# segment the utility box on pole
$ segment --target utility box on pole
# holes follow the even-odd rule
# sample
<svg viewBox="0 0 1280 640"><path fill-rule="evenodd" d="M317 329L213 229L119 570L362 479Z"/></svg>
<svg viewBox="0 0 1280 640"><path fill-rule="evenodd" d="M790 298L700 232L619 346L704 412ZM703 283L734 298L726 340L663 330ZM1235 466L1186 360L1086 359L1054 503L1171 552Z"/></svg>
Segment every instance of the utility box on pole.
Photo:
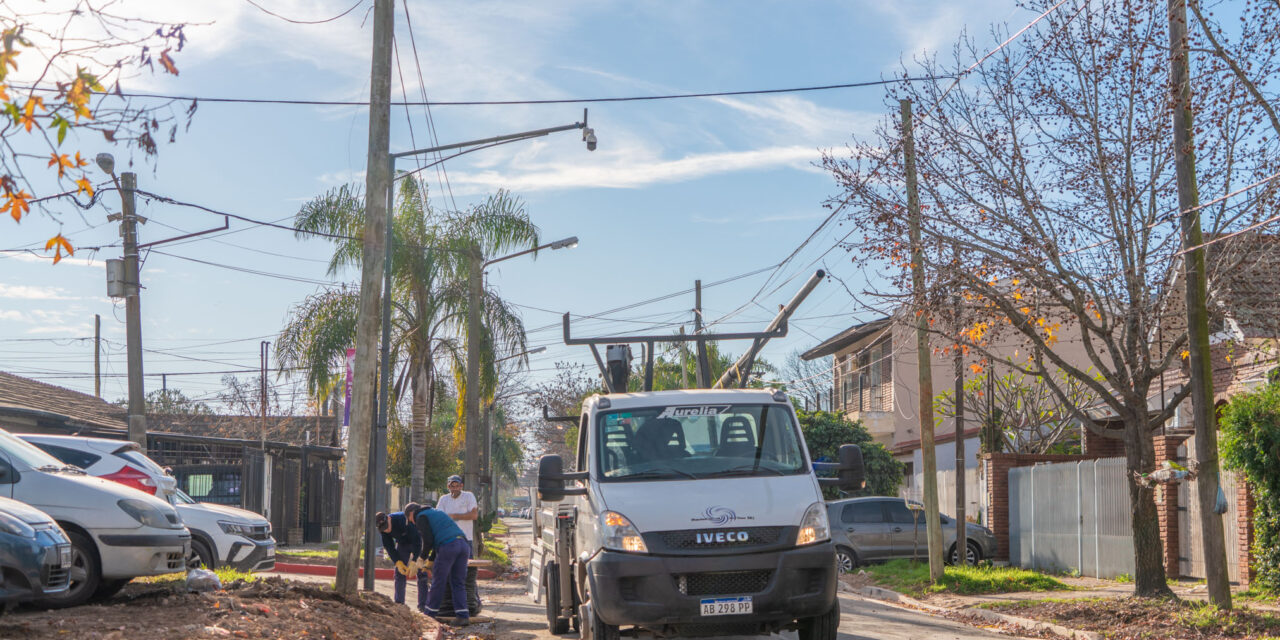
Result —
<svg viewBox="0 0 1280 640"><path fill-rule="evenodd" d="M107 295L112 298L125 298L127 294L126 284L127 280L125 273L124 261L121 259L106 259Z"/></svg>

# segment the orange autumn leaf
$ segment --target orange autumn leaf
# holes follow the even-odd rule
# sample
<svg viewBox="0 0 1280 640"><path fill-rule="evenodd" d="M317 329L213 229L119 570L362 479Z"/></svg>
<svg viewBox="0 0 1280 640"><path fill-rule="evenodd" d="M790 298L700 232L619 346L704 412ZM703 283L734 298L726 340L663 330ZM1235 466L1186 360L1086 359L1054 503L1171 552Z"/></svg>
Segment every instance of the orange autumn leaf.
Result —
<svg viewBox="0 0 1280 640"><path fill-rule="evenodd" d="M87 160L81 157L80 152L78 151L74 155L75 167L83 167L87 165Z"/></svg>
<svg viewBox="0 0 1280 640"><path fill-rule="evenodd" d="M0 101L7 101L10 99L7 93L7 86L3 84L0 84Z"/></svg>
<svg viewBox="0 0 1280 640"><path fill-rule="evenodd" d="M170 49L165 49L161 54L159 59L162 66L168 73L177 76L179 73L177 68L169 54Z"/></svg>
<svg viewBox="0 0 1280 640"><path fill-rule="evenodd" d="M55 236L49 239L45 247L46 251L54 248L55 254L53 264L57 264L62 258L62 252L65 248L68 256L74 256L74 248L66 237L59 233Z"/></svg>
<svg viewBox="0 0 1280 640"><path fill-rule="evenodd" d="M78 188L77 193L83 192L90 197L94 196L95 191L87 177L83 177L75 181Z"/></svg>
<svg viewBox="0 0 1280 640"><path fill-rule="evenodd" d="M57 166L58 170L58 177L61 178L64 176L66 168L74 168L76 165L74 161L69 158L67 154L63 154L51 153L51 159L48 164L49 167Z"/></svg>
<svg viewBox="0 0 1280 640"><path fill-rule="evenodd" d="M0 206L0 212L8 211L15 221L20 221L24 213L29 211L29 205L26 201L32 196L23 190L15 194L11 192L6 195L8 199L3 206Z"/></svg>
<svg viewBox="0 0 1280 640"><path fill-rule="evenodd" d="M983 372L983 367L979 364L974 363L969 365L971 372L975 374L979 374Z"/></svg>

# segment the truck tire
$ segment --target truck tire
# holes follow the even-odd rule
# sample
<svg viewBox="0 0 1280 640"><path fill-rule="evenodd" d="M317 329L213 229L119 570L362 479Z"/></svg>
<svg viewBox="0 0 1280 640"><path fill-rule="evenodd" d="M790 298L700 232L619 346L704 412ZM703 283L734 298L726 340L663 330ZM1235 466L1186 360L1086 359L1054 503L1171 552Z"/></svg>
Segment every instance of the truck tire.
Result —
<svg viewBox="0 0 1280 640"><path fill-rule="evenodd" d="M798 640L833 640L837 638L840 619L839 606L837 601L827 613L811 618L801 620L798 629Z"/></svg>
<svg viewBox="0 0 1280 640"><path fill-rule="evenodd" d="M549 633L557 635L567 634L569 628L569 619L561 617L559 574L557 566L553 563L546 566L544 570L544 595Z"/></svg>
<svg viewBox="0 0 1280 640"><path fill-rule="evenodd" d="M98 589L102 581L100 561L96 547L92 539L76 530L65 531L71 543L72 551L71 587L61 595L41 599L37 601L37 605L53 608L63 608L81 605L88 601Z"/></svg>
<svg viewBox="0 0 1280 640"><path fill-rule="evenodd" d="M620 628L614 625L604 624L592 611L589 622L590 626L590 636L591 640L620 640Z"/></svg>

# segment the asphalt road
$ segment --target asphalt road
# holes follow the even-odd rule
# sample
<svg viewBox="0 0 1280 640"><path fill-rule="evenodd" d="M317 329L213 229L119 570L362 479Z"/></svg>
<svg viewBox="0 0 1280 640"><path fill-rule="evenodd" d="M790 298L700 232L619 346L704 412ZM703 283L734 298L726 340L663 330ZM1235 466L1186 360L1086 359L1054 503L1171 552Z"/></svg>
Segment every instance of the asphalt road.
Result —
<svg viewBox="0 0 1280 640"><path fill-rule="evenodd" d="M912 610L903 609L842 592L839 597L841 610L840 640L973 640L999 639L1010 640L1010 636L972 627ZM472 631L493 633L500 640L564 640L579 638L576 632L557 637L547 630L544 608L526 595L524 581L489 580L480 582L484 611ZM529 520L507 519L511 532L508 541L513 551L512 558L518 565L527 566L528 546L531 539L531 524ZM379 580L376 591L391 596L392 582ZM331 582L332 578L319 578L314 576L286 575L295 579ZM411 604L416 602L416 590L410 582L406 599ZM797 634L789 632L776 637L795 640ZM746 640L744 636L733 640Z"/></svg>

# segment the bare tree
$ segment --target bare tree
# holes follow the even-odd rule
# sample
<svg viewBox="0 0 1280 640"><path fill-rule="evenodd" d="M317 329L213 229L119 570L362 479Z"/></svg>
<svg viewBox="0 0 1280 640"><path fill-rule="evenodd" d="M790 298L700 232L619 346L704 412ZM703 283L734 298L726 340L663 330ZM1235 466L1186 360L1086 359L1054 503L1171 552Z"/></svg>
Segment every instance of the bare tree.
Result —
<svg viewBox="0 0 1280 640"><path fill-rule="evenodd" d="M829 356L812 360L805 360L800 357L800 352L797 350L788 355L779 374L792 396L800 398L804 404L816 410L823 408L823 397L828 397L832 390L833 370L833 358ZM834 410L828 404L827 410Z"/></svg>
<svg viewBox="0 0 1280 640"><path fill-rule="evenodd" d="M586 366L564 363L556 363L556 376L531 388L524 398L526 420L524 431L521 435L525 442L527 459L531 462L543 454L559 454L567 461L573 461L573 451L566 438L566 433L576 433L576 426L562 422L551 422L543 419L543 408L552 416L573 416L580 415L582 401L588 396L601 390L597 377L590 375Z"/></svg>
<svg viewBox="0 0 1280 640"><path fill-rule="evenodd" d="M951 63L919 62L933 77L948 76L958 80L904 83L890 92L888 105L906 97L924 107L916 130L923 211L921 259L939 289L915 312L932 316L948 304L944 291L961 290L971 317L961 335L945 336L945 343L958 343L978 357L975 367L999 365L1040 379L1082 425L1125 441L1135 554L1135 592L1141 596L1169 596L1152 489L1137 480L1155 467L1151 430L1171 417L1188 390L1180 386L1153 410L1149 399L1165 377L1177 377L1187 342L1176 278L1180 264L1164 5L1156 0L1075 0L1060 4L1037 0L1024 5L1046 15L1011 44L970 69L984 54L971 39L962 40ZM891 121L872 139L853 144L850 158L827 157L826 164L844 191L833 206L844 206L859 238L848 240L857 260L880 267L900 290L910 290L906 275L908 244L898 129ZM1256 108L1235 82L1210 85L1198 101L1200 183L1204 193L1227 194L1274 171L1275 154L1262 135ZM1273 185L1204 209L1210 236L1260 221ZM1067 379L1097 395L1098 408L1092 415L1074 402ZM1095 420L1097 412L1108 412L1119 429L1106 429ZM1008 30L996 29L996 41L1006 41ZM933 330L945 334L946 322L936 322ZM1228 273L1229 259L1214 266Z"/></svg>
<svg viewBox="0 0 1280 640"><path fill-rule="evenodd" d="M1075 436L1077 445L1080 426L1075 410L1092 406L1096 402L1097 394L1080 380L1057 372L1056 383L1067 395L1066 401L1059 397L1052 387L1040 378L1021 371L1010 371L997 377L992 369L966 380L963 391L963 409L966 416L983 428L981 440L984 452L1003 452L1040 454L1057 452ZM954 390L947 390L935 397L935 409L941 417L954 417L956 408Z"/></svg>

